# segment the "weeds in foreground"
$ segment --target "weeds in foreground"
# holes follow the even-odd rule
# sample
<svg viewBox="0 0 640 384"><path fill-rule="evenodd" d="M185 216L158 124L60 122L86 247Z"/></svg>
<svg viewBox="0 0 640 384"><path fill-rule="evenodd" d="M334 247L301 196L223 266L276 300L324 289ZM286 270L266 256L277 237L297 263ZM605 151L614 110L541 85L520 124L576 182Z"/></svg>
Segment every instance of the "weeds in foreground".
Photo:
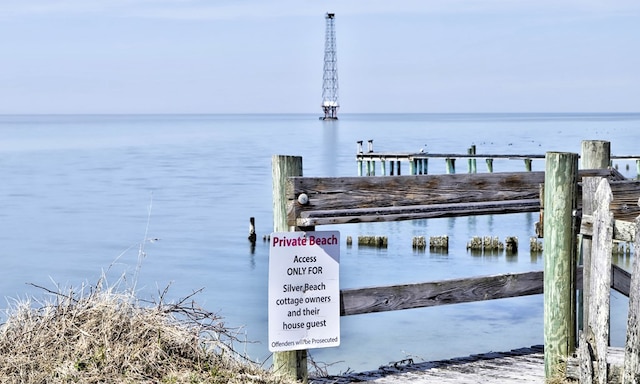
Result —
<svg viewBox="0 0 640 384"><path fill-rule="evenodd" d="M0 382L13 383L210 383L284 383L285 380L265 371L233 350L232 345L237 340L233 330L226 328L220 317L197 306L192 299L193 294L175 303L165 303L163 292L157 302L142 303L131 291L118 292L111 288L104 288L102 279L94 286L84 287L77 292L71 289L65 292L40 287L53 296L48 302L39 302L32 299L16 300L7 311L7 321L0 326Z"/></svg>

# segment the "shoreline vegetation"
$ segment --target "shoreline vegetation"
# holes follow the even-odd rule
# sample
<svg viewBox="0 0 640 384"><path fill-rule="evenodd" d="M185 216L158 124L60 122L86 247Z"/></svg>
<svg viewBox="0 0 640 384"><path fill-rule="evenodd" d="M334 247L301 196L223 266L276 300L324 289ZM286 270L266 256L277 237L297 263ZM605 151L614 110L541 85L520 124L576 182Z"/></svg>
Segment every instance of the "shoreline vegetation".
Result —
<svg viewBox="0 0 640 384"><path fill-rule="evenodd" d="M199 290L173 304L165 302L166 288L155 301L145 301L136 297L133 290L118 290L116 286L106 286L104 276L94 285L87 285L78 290L51 290L40 286L36 287L44 290L48 298L45 302L33 298L14 301L5 312L6 323L0 324L0 381L4 383L241 383L284 384L292 382L267 370L233 349L233 344L239 341L236 330L226 327L221 317L198 306L193 299Z"/></svg>

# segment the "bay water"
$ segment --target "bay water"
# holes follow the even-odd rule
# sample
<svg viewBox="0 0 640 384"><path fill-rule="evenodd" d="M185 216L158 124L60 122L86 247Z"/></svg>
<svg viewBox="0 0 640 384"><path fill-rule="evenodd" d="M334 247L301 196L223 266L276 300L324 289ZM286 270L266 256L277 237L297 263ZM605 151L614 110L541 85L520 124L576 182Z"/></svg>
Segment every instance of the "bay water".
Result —
<svg viewBox="0 0 640 384"><path fill-rule="evenodd" d="M433 153L465 153L473 143L478 153L543 154L548 151L580 152L581 140L610 140L613 155L640 155L640 114L343 114L338 121L321 121L314 115L8 115L0 116L0 256L2 260L0 291L8 308L14 300L32 296L45 299L48 293L35 285L54 290L93 284L104 274L110 283L136 290L139 298L154 299L170 284L168 299L175 301L203 287L194 298L203 308L217 313L248 343L238 343L235 348L268 367L270 363L267 341L267 292L269 244L263 240L273 229L271 158L274 154L303 156L304 176L357 176L356 141L373 140L374 151L418 152L422 147ZM542 255L529 253L528 244L539 215L533 213L316 227L317 230L338 230L341 234L340 288L352 288L544 269ZM367 370L406 358L423 361L543 344L543 316L542 295L477 303L341 317L341 347L310 350L312 358L333 373ZM471 236L516 236L521 240L518 255L474 255L465 249ZM612 345L623 345L627 299L614 293L612 297ZM449 235L449 253L416 252L412 248L412 237ZM387 249L348 247L343 239L362 235L386 235L390 241ZM494 171L525 171L522 160L495 159ZM616 160L615 164L626 177L636 177L636 161ZM258 241L254 249L248 241L249 217L255 217ZM444 173L444 160L430 160L429 173ZM533 160L533 170L544 170L544 160ZM458 161L458 172L466 172L466 162ZM482 161L478 161L478 172L486 172ZM629 258L618 261L630 269Z"/></svg>

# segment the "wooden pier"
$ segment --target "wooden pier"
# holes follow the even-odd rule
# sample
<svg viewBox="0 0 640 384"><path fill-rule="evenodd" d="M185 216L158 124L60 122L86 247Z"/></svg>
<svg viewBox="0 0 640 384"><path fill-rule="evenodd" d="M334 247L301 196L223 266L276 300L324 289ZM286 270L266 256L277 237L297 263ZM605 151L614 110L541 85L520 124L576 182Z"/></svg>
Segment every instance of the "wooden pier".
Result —
<svg viewBox="0 0 640 384"><path fill-rule="evenodd" d="M488 154L476 153L477 147L471 144L466 153L440 153L418 152L374 152L373 147L373 140L369 140L367 151L363 150L363 141L357 141L356 159L357 163L358 176L374 176L425 175L429 174L430 161L444 160L445 174L457 174L456 160L466 160L467 164L466 173L478 173L477 160L484 160L486 164L486 173L494 173L494 160L522 161L524 165L524 171L529 172L533 171L533 161L545 162L545 154ZM606 167L610 166L617 170L613 163L614 160L624 160L635 161L636 167L636 178L640 178L640 158L636 155L610 155ZM378 174L378 164L381 170Z"/></svg>

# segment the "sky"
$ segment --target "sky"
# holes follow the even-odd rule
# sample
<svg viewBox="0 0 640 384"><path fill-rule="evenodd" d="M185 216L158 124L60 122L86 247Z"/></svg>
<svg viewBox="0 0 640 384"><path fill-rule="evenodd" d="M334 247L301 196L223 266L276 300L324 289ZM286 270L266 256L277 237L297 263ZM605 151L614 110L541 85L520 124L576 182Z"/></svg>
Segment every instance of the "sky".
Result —
<svg viewBox="0 0 640 384"><path fill-rule="evenodd" d="M484 113L541 112L640 112L640 2L633 0L314 0L0 0L0 114L131 113L320 113L326 12L335 13L340 113Z"/></svg>

